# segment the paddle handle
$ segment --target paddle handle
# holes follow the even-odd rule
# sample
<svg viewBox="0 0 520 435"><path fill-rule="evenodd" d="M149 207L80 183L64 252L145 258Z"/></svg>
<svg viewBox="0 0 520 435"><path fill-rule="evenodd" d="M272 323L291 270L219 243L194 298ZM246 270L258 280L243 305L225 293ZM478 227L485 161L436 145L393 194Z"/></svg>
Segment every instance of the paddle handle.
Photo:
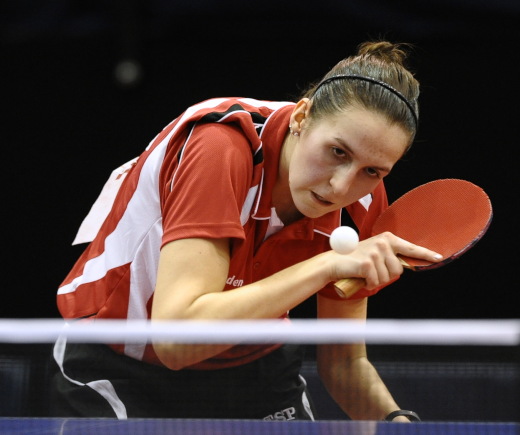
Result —
<svg viewBox="0 0 520 435"><path fill-rule="evenodd" d="M346 278L338 281L334 284L335 289L338 295L342 298L346 299L352 296L358 291L366 285L365 280L361 278Z"/></svg>
<svg viewBox="0 0 520 435"><path fill-rule="evenodd" d="M334 284L335 289L338 295L342 298L346 299L350 297L365 286L367 284L363 278L346 278L338 281ZM403 267L410 269L412 268L406 261L399 257L398 257Z"/></svg>

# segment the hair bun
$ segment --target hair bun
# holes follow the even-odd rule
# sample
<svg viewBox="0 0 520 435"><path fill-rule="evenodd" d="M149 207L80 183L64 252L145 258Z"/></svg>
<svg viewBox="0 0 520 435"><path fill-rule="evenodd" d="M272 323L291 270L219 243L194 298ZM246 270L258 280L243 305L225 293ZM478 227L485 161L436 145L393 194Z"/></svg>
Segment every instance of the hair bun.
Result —
<svg viewBox="0 0 520 435"><path fill-rule="evenodd" d="M386 41L379 41L375 42L364 42L358 46L358 56L369 57L367 56L378 58L387 63L397 63L403 65L405 60L407 57L407 52L404 47L409 45L407 44L396 44Z"/></svg>

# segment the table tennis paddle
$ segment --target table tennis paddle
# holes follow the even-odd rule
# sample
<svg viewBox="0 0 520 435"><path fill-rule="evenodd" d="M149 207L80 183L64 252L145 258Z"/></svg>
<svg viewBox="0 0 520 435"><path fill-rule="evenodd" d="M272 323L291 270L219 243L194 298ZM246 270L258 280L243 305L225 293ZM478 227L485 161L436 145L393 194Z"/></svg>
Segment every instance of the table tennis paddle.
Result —
<svg viewBox="0 0 520 435"><path fill-rule="evenodd" d="M456 259L476 244L483 236L489 227L493 214L490 199L483 189L468 181L457 179L441 179L426 183L411 190L392 203L375 221L372 231L372 236L388 231L410 242L428 248L443 255L443 261L435 263L409 257L399 256L403 266L414 271L421 271L438 268ZM365 286L365 281L361 278L347 278L335 282L336 291L341 297L348 298Z"/></svg>

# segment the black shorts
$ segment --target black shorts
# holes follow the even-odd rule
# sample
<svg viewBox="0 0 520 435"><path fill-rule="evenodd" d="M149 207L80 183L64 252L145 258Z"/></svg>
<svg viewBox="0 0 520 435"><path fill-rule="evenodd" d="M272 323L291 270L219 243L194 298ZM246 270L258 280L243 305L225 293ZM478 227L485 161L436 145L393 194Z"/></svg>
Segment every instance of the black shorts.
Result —
<svg viewBox="0 0 520 435"><path fill-rule="evenodd" d="M233 368L214 370L185 370L173 371L159 366L151 365L117 353L107 346L100 344L65 343L59 340L55 346L53 366L55 370L51 385L51 416L60 417L170 418L217 418L283 420L314 420L315 412L308 394L305 379L299 374L304 352L300 346L286 345L254 362Z"/></svg>

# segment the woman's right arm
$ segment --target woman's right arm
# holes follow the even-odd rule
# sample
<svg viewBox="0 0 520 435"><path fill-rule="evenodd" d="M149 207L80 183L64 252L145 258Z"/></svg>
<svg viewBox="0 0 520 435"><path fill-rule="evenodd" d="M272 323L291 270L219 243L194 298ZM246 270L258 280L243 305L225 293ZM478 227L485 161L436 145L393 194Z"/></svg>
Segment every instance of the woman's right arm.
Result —
<svg viewBox="0 0 520 435"><path fill-rule="evenodd" d="M181 239L165 245L161 251L158 272L158 277L152 307L152 320L218 320L279 318L327 284L326 261L328 255L317 256L279 272L265 279L239 288L223 291L228 274L229 264L229 239ZM213 356L231 347L230 345L211 346L207 345L184 345L172 343L154 343L154 350L163 364L172 369L181 369Z"/></svg>
<svg viewBox="0 0 520 435"><path fill-rule="evenodd" d="M181 319L200 320L253 319L278 318L321 289L331 281L346 277L361 277L366 279L368 288L374 288L390 281L403 272L403 268L393 251L422 258L433 259L433 252L409 243L390 234L384 234L361 242L353 253L343 256L330 250L278 272L266 278L239 288L223 291L229 268L229 239L182 239L168 243L161 251L152 310L152 321ZM156 343L153 348L163 363L172 369L181 369L220 353L231 346L187 345Z"/></svg>

